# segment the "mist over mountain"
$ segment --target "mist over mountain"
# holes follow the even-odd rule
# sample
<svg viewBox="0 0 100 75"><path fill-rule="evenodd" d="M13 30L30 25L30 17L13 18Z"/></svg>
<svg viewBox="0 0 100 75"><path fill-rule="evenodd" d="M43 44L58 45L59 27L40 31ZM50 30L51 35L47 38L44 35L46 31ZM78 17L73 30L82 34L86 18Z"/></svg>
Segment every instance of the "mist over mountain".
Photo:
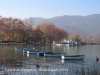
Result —
<svg viewBox="0 0 100 75"><path fill-rule="evenodd" d="M100 26L100 14L91 14L93 15L83 16L77 16L79 15L71 16L66 15L62 16L59 16L51 18L46 19L40 18L34 18L35 20L35 24L38 24L42 22L50 22L57 26L58 27L59 27L71 32L77 31L81 31L87 33L97 34L100 33L100 28L99 30Z"/></svg>

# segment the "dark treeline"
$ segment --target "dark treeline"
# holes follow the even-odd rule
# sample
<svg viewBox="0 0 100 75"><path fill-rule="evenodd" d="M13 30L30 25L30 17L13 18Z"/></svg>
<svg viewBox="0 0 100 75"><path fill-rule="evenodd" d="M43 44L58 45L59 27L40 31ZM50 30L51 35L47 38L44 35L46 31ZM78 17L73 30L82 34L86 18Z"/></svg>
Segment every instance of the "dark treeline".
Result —
<svg viewBox="0 0 100 75"><path fill-rule="evenodd" d="M53 40L58 41L60 41L64 39L65 38L67 39L68 38L68 34L67 31L64 30L55 26L54 24L50 23L43 23L33 26L34 22L35 21L31 18L22 20L21 19L9 17L10 18L4 17L0 17L0 39L1 43L11 43L9 42L18 43L27 43L40 44L44 44L48 43L51 44Z"/></svg>

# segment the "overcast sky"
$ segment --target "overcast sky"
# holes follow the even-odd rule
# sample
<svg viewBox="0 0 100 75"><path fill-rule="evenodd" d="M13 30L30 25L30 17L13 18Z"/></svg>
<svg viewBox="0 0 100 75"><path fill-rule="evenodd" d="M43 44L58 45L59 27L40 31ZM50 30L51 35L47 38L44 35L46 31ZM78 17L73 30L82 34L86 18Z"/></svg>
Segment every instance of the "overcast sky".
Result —
<svg viewBox="0 0 100 75"><path fill-rule="evenodd" d="M0 15L3 17L10 17L10 16L12 17L23 18L36 17L49 18L57 16L70 15L79 15L86 16L92 14L100 14L100 0L0 0Z"/></svg>

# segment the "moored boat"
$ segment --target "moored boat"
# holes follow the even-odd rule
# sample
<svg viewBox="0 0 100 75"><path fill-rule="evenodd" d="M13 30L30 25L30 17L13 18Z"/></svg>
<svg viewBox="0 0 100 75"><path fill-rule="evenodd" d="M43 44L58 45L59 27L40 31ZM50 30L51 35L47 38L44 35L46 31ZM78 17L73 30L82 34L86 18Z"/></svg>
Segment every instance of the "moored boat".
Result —
<svg viewBox="0 0 100 75"><path fill-rule="evenodd" d="M65 60L66 58L66 60L70 60L74 59L75 60L80 59L84 59L84 56L86 55L68 55L66 56L62 55L61 58Z"/></svg>
<svg viewBox="0 0 100 75"><path fill-rule="evenodd" d="M53 52L40 52L42 53L37 53L38 56L44 56L44 54L53 54Z"/></svg>
<svg viewBox="0 0 100 75"><path fill-rule="evenodd" d="M30 54L30 51L32 53L33 52L37 53L35 52L44 52L40 50L35 50L27 48L19 48L15 47L15 50L18 51L23 51L23 53L27 53L28 50Z"/></svg>
<svg viewBox="0 0 100 75"><path fill-rule="evenodd" d="M29 48L19 48L15 47L15 50L20 51L27 50Z"/></svg>
<svg viewBox="0 0 100 75"><path fill-rule="evenodd" d="M27 50L27 54L33 53L34 54L44 52L39 50L38 51L32 50L28 51Z"/></svg>
<svg viewBox="0 0 100 75"><path fill-rule="evenodd" d="M63 53L54 53L48 54L44 53L44 56L55 56L53 57L57 56L61 56L65 54Z"/></svg>
<svg viewBox="0 0 100 75"><path fill-rule="evenodd" d="M36 50L26 49L28 50L23 50L23 53L27 53L27 51L32 52L41 52L41 50Z"/></svg>

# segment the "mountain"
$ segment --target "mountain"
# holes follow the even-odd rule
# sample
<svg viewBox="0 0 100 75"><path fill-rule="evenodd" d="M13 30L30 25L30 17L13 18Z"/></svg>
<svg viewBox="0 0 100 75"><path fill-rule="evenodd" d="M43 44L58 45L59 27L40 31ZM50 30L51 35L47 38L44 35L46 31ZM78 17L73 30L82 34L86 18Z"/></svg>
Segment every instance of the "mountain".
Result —
<svg viewBox="0 0 100 75"><path fill-rule="evenodd" d="M83 16L76 15L74 16L67 16L69 15L59 16L55 17L46 19L40 18L34 18L35 20L35 24L38 24L42 22L51 22L52 23L58 27L59 27L71 32L78 31L82 31L82 32L95 34L100 33L100 28L99 30L100 26L99 23L100 25L100 14L91 14L93 15Z"/></svg>

